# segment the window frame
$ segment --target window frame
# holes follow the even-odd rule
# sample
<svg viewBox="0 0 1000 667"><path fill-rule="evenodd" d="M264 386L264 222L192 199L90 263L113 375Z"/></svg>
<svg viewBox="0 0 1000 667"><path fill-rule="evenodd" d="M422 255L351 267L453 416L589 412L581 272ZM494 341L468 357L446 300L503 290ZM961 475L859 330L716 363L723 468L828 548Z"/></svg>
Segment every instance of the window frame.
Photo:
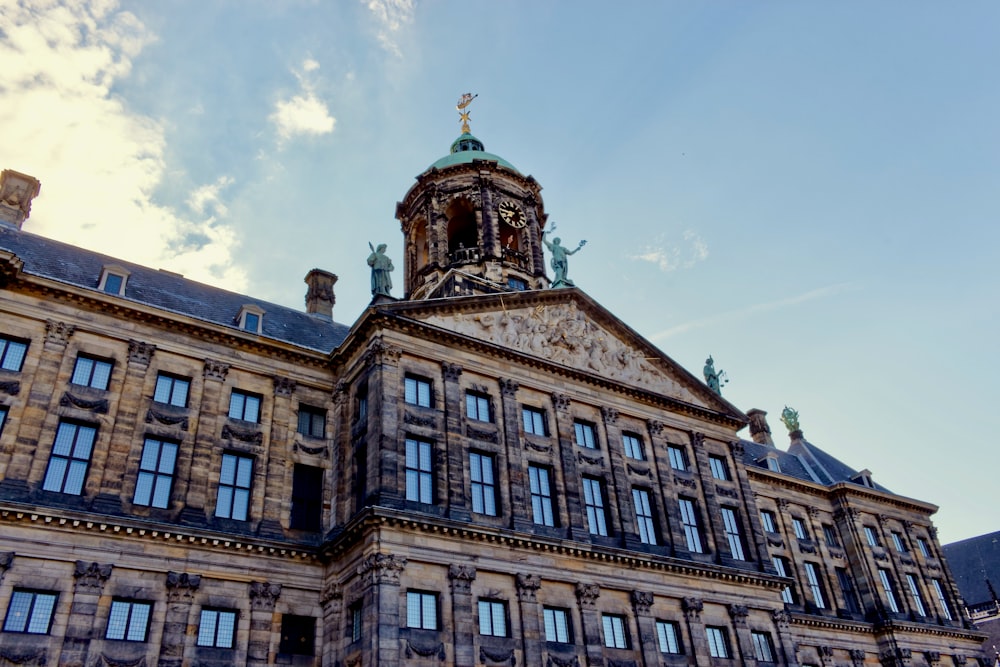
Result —
<svg viewBox="0 0 1000 667"><path fill-rule="evenodd" d="M292 614L282 614L281 631L278 650L278 654L291 655L316 656L316 617ZM305 638L311 638L307 645L296 645L290 636L294 628L295 634L300 634ZM308 651L294 650L300 646ZM303 632L308 627L308 632ZM290 627L286 628L286 623Z"/></svg>
<svg viewBox="0 0 1000 667"><path fill-rule="evenodd" d="M242 330L250 333L261 334L262 332L265 311L257 305L251 304L242 306L237 319L238 327Z"/></svg>
<svg viewBox="0 0 1000 667"><path fill-rule="evenodd" d="M522 425L525 434L533 435L543 437L549 437L547 414L545 410L534 406L522 405Z"/></svg>
<svg viewBox="0 0 1000 667"><path fill-rule="evenodd" d="M529 493L531 497L532 519L534 524L550 527L557 526L557 517L554 511L552 492L552 477L550 468L529 463Z"/></svg>
<svg viewBox="0 0 1000 667"><path fill-rule="evenodd" d="M35 635L47 635L51 634L51 629L59 596L57 592L23 588L14 588L10 597L3 627L4 632ZM18 611L17 600L19 596L28 596L27 607L23 611ZM44 599L48 604L39 609L38 603L40 599ZM20 613L24 614L23 623L17 623L20 619L16 616ZM44 630L39 629L39 620L44 620ZM36 618L36 614L43 614L42 619Z"/></svg>
<svg viewBox="0 0 1000 667"><path fill-rule="evenodd" d="M180 442L147 434L144 440L132 501L133 505L165 509L169 507L180 446ZM164 466L164 453L172 450L172 457L169 461L169 471ZM150 447L155 447L156 451L151 453ZM140 498L140 493L145 493L145 498ZM155 461L149 461L150 457L155 457ZM142 481L148 479L148 484Z"/></svg>
<svg viewBox="0 0 1000 667"><path fill-rule="evenodd" d="M153 402L164 405L168 405L180 408L187 408L190 394L191 384L191 378L161 371L158 373L153 395ZM180 385L184 386L183 403L175 402L175 389ZM161 386L165 388L167 401L158 400L157 396L161 395ZM167 388L167 382L169 382L169 387Z"/></svg>
<svg viewBox="0 0 1000 667"><path fill-rule="evenodd" d="M804 520L798 517L792 517L792 522L793 532L796 538L800 540L810 540L809 533Z"/></svg>
<svg viewBox="0 0 1000 667"><path fill-rule="evenodd" d="M229 408L227 414L228 418L249 423L259 424L263 405L263 395L233 387L231 391ZM255 413L248 412L248 407L252 404L251 401L256 401L256 409ZM247 419L252 413L253 419Z"/></svg>
<svg viewBox="0 0 1000 667"><path fill-rule="evenodd" d="M654 512L650 498L650 490L633 486L632 491L633 508L636 518L636 523L638 535L641 542L648 545L655 546L659 543Z"/></svg>
<svg viewBox="0 0 1000 667"><path fill-rule="evenodd" d="M115 265L103 266L99 279L98 290L107 294L124 296L126 289L128 280L131 273L122 267ZM117 284L117 289L109 289L114 286L110 279L115 278L121 281Z"/></svg>
<svg viewBox="0 0 1000 667"><path fill-rule="evenodd" d="M625 456L633 460L640 461L646 461L643 438L640 435L632 432L622 432L622 439Z"/></svg>
<svg viewBox="0 0 1000 667"><path fill-rule="evenodd" d="M673 444L668 444L668 457L670 466L673 470L685 472L690 471L690 460L687 454L686 448L682 446Z"/></svg>
<svg viewBox="0 0 1000 667"><path fill-rule="evenodd" d="M829 547L834 547L838 548L841 547L840 541L836 529L833 525L823 523L821 526L823 532L825 544Z"/></svg>
<svg viewBox="0 0 1000 667"><path fill-rule="evenodd" d="M507 603L501 600L493 599L480 599L477 603L479 631L479 636L509 637L509 619Z"/></svg>
<svg viewBox="0 0 1000 667"><path fill-rule="evenodd" d="M765 532L776 534L778 533L776 518L775 513L769 510L761 510L760 514L762 526Z"/></svg>
<svg viewBox="0 0 1000 667"><path fill-rule="evenodd" d="M628 629L627 618L621 614L616 614L602 613L602 632L604 639L604 646L607 648L620 649L630 649L631 643Z"/></svg>
<svg viewBox="0 0 1000 667"><path fill-rule="evenodd" d="M713 479L721 481L733 481L729 471L728 464L725 457L710 454L708 457L710 467L710 471Z"/></svg>
<svg viewBox="0 0 1000 667"><path fill-rule="evenodd" d="M317 439L326 439L326 428L327 410L323 408L303 403L300 402L297 414L297 419L296 432L305 437Z"/></svg>
<svg viewBox="0 0 1000 667"><path fill-rule="evenodd" d="M813 599L813 603L817 609L828 609L829 605L826 596L822 583L822 572L819 564L807 561L803 563L807 581Z"/></svg>
<svg viewBox="0 0 1000 667"><path fill-rule="evenodd" d="M113 360L83 353L78 354L74 363L74 368L69 381L71 385L103 391L107 391L109 386L114 368ZM80 366L82 361L89 365L89 369L84 369ZM86 379L77 377L81 372L87 375ZM98 373L99 369L104 370L103 374Z"/></svg>
<svg viewBox="0 0 1000 667"><path fill-rule="evenodd" d="M429 378L414 374L408 373L404 375L404 402L409 405L426 408L432 408L434 401L433 382Z"/></svg>
<svg viewBox="0 0 1000 667"><path fill-rule="evenodd" d="M751 636L755 658L758 662L775 663L775 648L773 640L769 632L751 630Z"/></svg>
<svg viewBox="0 0 1000 667"><path fill-rule="evenodd" d="M877 568L880 583L889 608L892 613L901 613L898 599L895 593L891 573L884 568Z"/></svg>
<svg viewBox="0 0 1000 667"><path fill-rule="evenodd" d="M569 609L560 607L545 606L543 609L543 629L546 641L563 644L573 644L573 629ZM562 628L563 633L561 636L558 620L560 617L564 625ZM551 619L551 626L555 639L551 638L550 631L550 617Z"/></svg>
<svg viewBox="0 0 1000 667"><path fill-rule="evenodd" d="M894 547L897 553L902 554L907 554L909 551L906 545L902 534L897 531L890 531Z"/></svg>
<svg viewBox="0 0 1000 667"><path fill-rule="evenodd" d="M680 625L676 622L656 619L657 645L660 652L669 655L682 655L684 652L681 637Z"/></svg>
<svg viewBox="0 0 1000 667"><path fill-rule="evenodd" d="M363 612L363 599L358 599L349 605L347 617L349 630L347 634L351 644L358 642L363 638L363 629L364 625Z"/></svg>
<svg viewBox="0 0 1000 667"><path fill-rule="evenodd" d="M494 423L494 412L491 397L488 393L472 390L466 390L466 418L475 421L486 423Z"/></svg>
<svg viewBox="0 0 1000 667"><path fill-rule="evenodd" d="M153 603L148 601L119 598L112 598L104 639L115 641L123 641L140 643L148 641L148 635ZM120 616L124 612L123 622L120 626L116 624L116 616L120 620ZM136 633L137 628L134 623L141 623L141 637ZM140 610L144 610L144 614L137 618L135 613ZM115 636L111 636L113 631Z"/></svg>
<svg viewBox="0 0 1000 667"><path fill-rule="evenodd" d="M685 540L688 551L692 553L706 553L704 541L702 534L701 525L696 501L690 498L684 497L678 497L678 504L680 511L681 521L685 536Z"/></svg>
<svg viewBox="0 0 1000 667"><path fill-rule="evenodd" d="M574 436L576 445L588 449L599 449L595 423L584 420L576 419L574 422Z"/></svg>
<svg viewBox="0 0 1000 667"><path fill-rule="evenodd" d="M289 529L316 532L322 530L325 468L299 463L295 463L293 469L293 478L289 524ZM310 495L313 491L317 492Z"/></svg>
<svg viewBox="0 0 1000 667"><path fill-rule="evenodd" d="M205 648L234 649L239 615L238 610L213 607L202 607L199 613L198 631L195 644L196 647ZM206 628L206 617L210 614L214 614L211 629L210 643L205 643L203 632ZM224 617L231 618L231 622L227 625L222 622ZM228 626L228 643L224 642L226 638L223 633Z"/></svg>
<svg viewBox="0 0 1000 667"><path fill-rule="evenodd" d="M944 618L949 621L954 620L950 607L947 596L939 578L931 578L930 580L938 601L938 604Z"/></svg>
<svg viewBox="0 0 1000 667"><path fill-rule="evenodd" d="M82 495L85 487L91 461L99 432L98 426L90 423L64 419L59 421L56 433L50 453L42 486L42 490L70 495ZM91 434L91 438L87 448L86 458L77 455L78 439L82 429L87 429ZM63 454L56 452L60 442L63 438L63 427L75 429L72 435L70 447L68 453ZM65 462L61 473L57 472L58 469L55 464L56 460ZM56 488L52 488L56 474L60 477ZM83 473L78 473L80 463L83 463ZM78 486L74 484L78 476Z"/></svg>
<svg viewBox="0 0 1000 667"><path fill-rule="evenodd" d="M602 537L609 536L606 496L603 479L586 475L581 478L584 492L584 504L589 534Z"/></svg>
<svg viewBox="0 0 1000 667"><path fill-rule="evenodd" d="M880 537L876 529L868 525L863 525L863 530L865 534L867 543L871 547L883 547Z"/></svg>
<svg viewBox="0 0 1000 667"><path fill-rule="evenodd" d="M728 632L726 628L721 626L705 626L706 638L708 643L710 656L714 658L725 659L732 659L732 654L729 642Z"/></svg>
<svg viewBox="0 0 1000 667"><path fill-rule="evenodd" d="M847 611L854 614L858 614L862 612L853 578L846 568L836 566L835 571L845 603L845 607Z"/></svg>
<svg viewBox="0 0 1000 667"><path fill-rule="evenodd" d="M22 371L30 344L28 340L2 335L0 338L0 370L18 373Z"/></svg>
<svg viewBox="0 0 1000 667"><path fill-rule="evenodd" d="M9 415L9 410L8 406L0 404L0 436L2 436L5 424Z"/></svg>
<svg viewBox="0 0 1000 667"><path fill-rule="evenodd" d="M409 628L435 631L439 630L439 613L438 594L434 592L418 590L406 590L406 627ZM417 602L417 625L413 624L414 617L411 613L412 602ZM429 616L426 606L429 602L432 606Z"/></svg>
<svg viewBox="0 0 1000 667"><path fill-rule="evenodd" d="M921 537L917 537L916 540L918 547L918 549L923 557L926 559L933 558L928 542L925 538Z"/></svg>
<svg viewBox="0 0 1000 667"><path fill-rule="evenodd" d="M730 507L721 507L720 510L723 520L724 531L726 535L731 554L734 559L742 561L747 561L745 540L739 518L738 510Z"/></svg>
<svg viewBox="0 0 1000 667"><path fill-rule="evenodd" d="M497 476L496 459L494 455L472 450L469 454L470 484L470 493L472 512L478 514L495 517L499 515L499 500L497 492Z"/></svg>
<svg viewBox="0 0 1000 667"><path fill-rule="evenodd" d="M778 575L787 578L793 578L789 571L790 561L783 556L776 555L772 555L772 563ZM784 587L781 594L782 600L787 604L796 604L796 594L793 585L789 584Z"/></svg>
<svg viewBox="0 0 1000 667"><path fill-rule="evenodd" d="M407 501L430 505L434 504L434 497L435 485L434 481L433 442L431 441L407 435L405 441L405 497Z"/></svg>
<svg viewBox="0 0 1000 667"><path fill-rule="evenodd" d="M255 462L255 457L241 453L228 451L222 453L220 464L214 516L218 518L239 521L248 521L251 507ZM226 482L223 477L226 467L226 462L229 458L235 460L231 482ZM224 513L219 513L223 506L223 489L229 489L228 508ZM241 473L245 470L244 463L249 465L248 481L243 485L240 480ZM234 516L239 501L243 501L241 517Z"/></svg>
<svg viewBox="0 0 1000 667"><path fill-rule="evenodd" d="M905 575L910 593L913 609L916 615L922 618L928 617L927 608L922 595L916 575L908 572Z"/></svg>

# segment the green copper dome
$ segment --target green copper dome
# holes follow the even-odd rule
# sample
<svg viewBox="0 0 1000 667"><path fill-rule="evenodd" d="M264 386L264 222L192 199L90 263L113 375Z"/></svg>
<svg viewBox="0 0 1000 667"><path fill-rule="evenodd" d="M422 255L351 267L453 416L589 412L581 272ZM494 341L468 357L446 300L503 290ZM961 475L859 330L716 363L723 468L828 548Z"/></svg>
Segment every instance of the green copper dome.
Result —
<svg viewBox="0 0 1000 667"><path fill-rule="evenodd" d="M471 134L466 132L459 136L451 145L450 154L438 160L430 166L439 169L454 165L471 163L475 159L496 161L499 165L516 172L518 171L512 164L500 157L491 153L485 152L482 142Z"/></svg>

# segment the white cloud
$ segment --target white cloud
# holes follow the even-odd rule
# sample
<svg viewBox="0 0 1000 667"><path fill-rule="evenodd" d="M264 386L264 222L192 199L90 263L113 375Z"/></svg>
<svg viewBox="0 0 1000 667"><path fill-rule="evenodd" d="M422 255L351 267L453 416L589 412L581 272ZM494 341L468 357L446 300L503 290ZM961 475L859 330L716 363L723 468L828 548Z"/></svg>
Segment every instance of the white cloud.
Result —
<svg viewBox="0 0 1000 667"><path fill-rule="evenodd" d="M670 246L663 245L665 240L662 235L652 244L644 248L641 252L629 255L629 259L649 262L657 265L660 270L666 272L693 267L697 263L705 260L709 256L708 245L701 237L691 230L686 230L683 234L681 243Z"/></svg>
<svg viewBox="0 0 1000 667"><path fill-rule="evenodd" d="M318 61L308 58L303 63L301 72L293 71L302 89L301 93L286 99L277 101L269 120L274 124L278 134L280 145L298 136L319 136L330 133L334 130L336 120L330 113L326 103L319 99L306 75L320 68Z"/></svg>
<svg viewBox="0 0 1000 667"><path fill-rule="evenodd" d="M374 17L379 26L376 36L381 46L387 51L398 57L403 56L396 40L396 36L405 23L410 23L413 19L415 0L362 0Z"/></svg>
<svg viewBox="0 0 1000 667"><path fill-rule="evenodd" d="M206 209L211 209L214 216L225 217L228 213L228 209L220 198L220 191L234 182L230 176L222 176L215 183L201 186L192 192L187 201L188 206L199 215L206 213Z"/></svg>
<svg viewBox="0 0 1000 667"><path fill-rule="evenodd" d="M5 28L0 53L4 76L0 80L0 124L5 134L3 166L34 175L43 183L41 192L24 229L140 263L181 272L192 278L241 289L246 277L234 267L231 252L235 238L228 226L206 226L154 201L153 195L166 173L164 127L157 119L137 114L111 92L113 85L130 74L133 57L155 38L133 14L120 10L116 0L71 0L22 3L0 0L0 22Z"/></svg>

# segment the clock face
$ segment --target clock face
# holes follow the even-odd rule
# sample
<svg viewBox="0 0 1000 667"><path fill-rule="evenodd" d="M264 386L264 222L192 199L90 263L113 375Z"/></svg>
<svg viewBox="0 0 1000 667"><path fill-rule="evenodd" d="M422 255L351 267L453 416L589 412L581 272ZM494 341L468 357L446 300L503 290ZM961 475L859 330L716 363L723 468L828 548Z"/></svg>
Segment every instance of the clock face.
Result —
<svg viewBox="0 0 1000 667"><path fill-rule="evenodd" d="M525 215L518 205L510 201L504 201L499 205L498 209L500 217L505 223L515 228L521 228L525 227L527 220Z"/></svg>

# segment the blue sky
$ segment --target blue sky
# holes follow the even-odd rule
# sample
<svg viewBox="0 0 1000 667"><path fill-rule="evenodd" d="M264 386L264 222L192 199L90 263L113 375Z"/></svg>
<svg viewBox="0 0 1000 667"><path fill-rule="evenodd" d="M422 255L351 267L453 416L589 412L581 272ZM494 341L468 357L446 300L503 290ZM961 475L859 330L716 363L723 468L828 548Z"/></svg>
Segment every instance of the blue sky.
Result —
<svg viewBox="0 0 1000 667"><path fill-rule="evenodd" d="M936 520L944 543L996 530L997 448L985 434L1000 397L997 381L1000 112L1000 6L993 2L499 2L175 0L171 2L0 0L0 125L6 129L2 165L37 176L44 184L26 229L294 307L302 307L305 273L316 266L339 274L335 319L351 323L368 303L367 242L387 242L401 284L402 238L393 208L421 171L444 154L460 130L454 104L462 92L476 92L471 128L488 148L539 180L547 212L567 244L586 238L589 245L571 259L570 278L697 376L709 353L732 379L723 394L742 409L767 409L776 441L787 443L778 415L786 403L799 410L805 437L896 492L942 505Z"/></svg>

